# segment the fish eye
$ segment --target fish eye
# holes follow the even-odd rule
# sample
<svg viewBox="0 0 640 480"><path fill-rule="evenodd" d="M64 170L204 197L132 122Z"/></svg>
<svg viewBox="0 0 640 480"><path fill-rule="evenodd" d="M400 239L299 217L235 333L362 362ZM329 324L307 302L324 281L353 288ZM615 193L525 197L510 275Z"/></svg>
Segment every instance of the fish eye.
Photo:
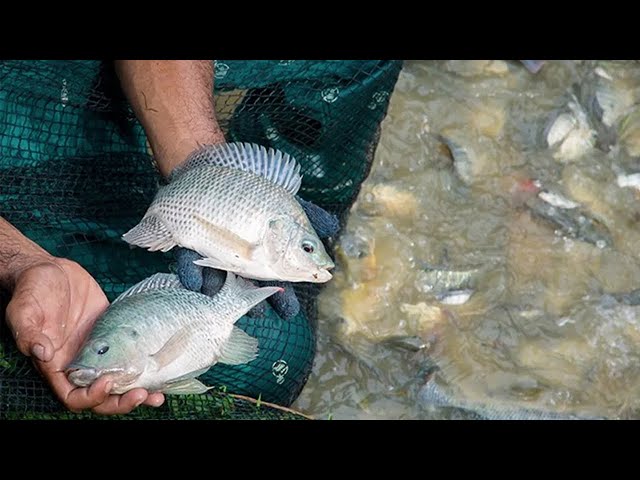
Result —
<svg viewBox="0 0 640 480"><path fill-rule="evenodd" d="M109 346L102 346L97 352L98 355L102 355L108 352L109 348Z"/></svg>
<svg viewBox="0 0 640 480"><path fill-rule="evenodd" d="M302 249L307 253L313 253L315 250L314 246L311 242L307 241L306 241L302 243Z"/></svg>

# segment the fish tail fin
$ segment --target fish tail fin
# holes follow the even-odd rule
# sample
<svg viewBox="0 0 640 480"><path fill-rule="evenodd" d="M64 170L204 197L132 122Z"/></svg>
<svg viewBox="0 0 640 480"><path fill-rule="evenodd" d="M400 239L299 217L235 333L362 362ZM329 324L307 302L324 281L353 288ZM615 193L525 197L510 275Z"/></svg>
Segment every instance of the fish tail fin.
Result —
<svg viewBox="0 0 640 480"><path fill-rule="evenodd" d="M276 293L285 290L281 287L273 286L259 287L248 281L238 276L231 272L227 272L227 277L225 283L219 293L219 295L226 295L234 299L242 312L241 315L243 315L256 305L272 295Z"/></svg>

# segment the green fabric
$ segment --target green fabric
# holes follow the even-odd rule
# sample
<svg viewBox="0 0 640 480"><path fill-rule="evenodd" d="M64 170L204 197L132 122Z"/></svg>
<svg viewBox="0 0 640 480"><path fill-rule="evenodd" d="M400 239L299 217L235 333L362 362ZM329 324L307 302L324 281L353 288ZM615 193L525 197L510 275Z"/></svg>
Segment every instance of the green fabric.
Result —
<svg viewBox="0 0 640 480"><path fill-rule="evenodd" d="M131 248L119 237L140 220L157 189L160 179L146 145L145 134L122 95L110 63L97 61L0 61L0 215L54 255L76 260L93 275L111 300L133 284L154 273L174 270L173 256ZM369 170L378 130L401 66L399 61L217 61L215 85L217 117L229 141L250 141L279 148L295 156L302 165L303 181L301 196L340 215L348 210ZM288 323L269 310L263 319L242 318L237 324L260 341L260 357L246 366L215 365L202 379L212 384L224 386L230 391L282 405L290 405L301 391L311 371L315 347L315 285L296 285L304 311ZM26 400L20 382L42 382L14 351L2 321L0 340L5 346L0 352L0 392L7 401L0 404L0 416L29 407L37 410L38 401ZM47 396L49 389L39 385L38 395ZM50 397L40 403L50 405Z"/></svg>

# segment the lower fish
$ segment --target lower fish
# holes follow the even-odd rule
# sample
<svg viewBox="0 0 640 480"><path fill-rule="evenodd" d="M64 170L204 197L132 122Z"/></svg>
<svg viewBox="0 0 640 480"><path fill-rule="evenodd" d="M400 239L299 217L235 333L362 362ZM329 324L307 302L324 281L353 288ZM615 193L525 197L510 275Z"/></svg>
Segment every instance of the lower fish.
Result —
<svg viewBox="0 0 640 480"><path fill-rule="evenodd" d="M283 290L279 287L258 287L228 271L226 281L218 293L211 297L185 289L176 275L158 273L132 287L116 299L99 319L77 356L67 368L69 381L77 386L86 387L107 373L113 380L112 394L121 394L135 388L144 388L151 392L162 392L168 394L200 394L212 388L195 379L218 362L230 365L245 364L255 359L258 353L258 341L233 324L253 307L275 293Z"/></svg>
<svg viewBox="0 0 640 480"><path fill-rule="evenodd" d="M455 398L431 378L418 392L418 400L422 406L430 407L451 408L461 411L465 414L467 419L474 420L603 420L606 418L570 413L555 412L501 403L492 404L488 402L471 402Z"/></svg>

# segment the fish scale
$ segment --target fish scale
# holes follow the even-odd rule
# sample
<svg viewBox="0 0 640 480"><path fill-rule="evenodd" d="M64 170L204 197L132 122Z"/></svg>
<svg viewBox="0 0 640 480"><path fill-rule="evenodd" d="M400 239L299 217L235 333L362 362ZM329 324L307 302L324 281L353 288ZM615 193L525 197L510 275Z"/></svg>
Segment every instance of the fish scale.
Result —
<svg viewBox="0 0 640 480"><path fill-rule="evenodd" d="M160 192L150 213L159 213L179 239L185 243L204 236L201 228L188 217L189 213L197 213L207 220L231 231L250 243L256 243L260 240L265 219L278 215L289 215L310 229L312 228L301 206L296 202L292 202L288 193L281 187L252 173L212 166L207 166L188 171ZM192 198L201 198L195 203ZM212 198L216 201L206 201Z"/></svg>

